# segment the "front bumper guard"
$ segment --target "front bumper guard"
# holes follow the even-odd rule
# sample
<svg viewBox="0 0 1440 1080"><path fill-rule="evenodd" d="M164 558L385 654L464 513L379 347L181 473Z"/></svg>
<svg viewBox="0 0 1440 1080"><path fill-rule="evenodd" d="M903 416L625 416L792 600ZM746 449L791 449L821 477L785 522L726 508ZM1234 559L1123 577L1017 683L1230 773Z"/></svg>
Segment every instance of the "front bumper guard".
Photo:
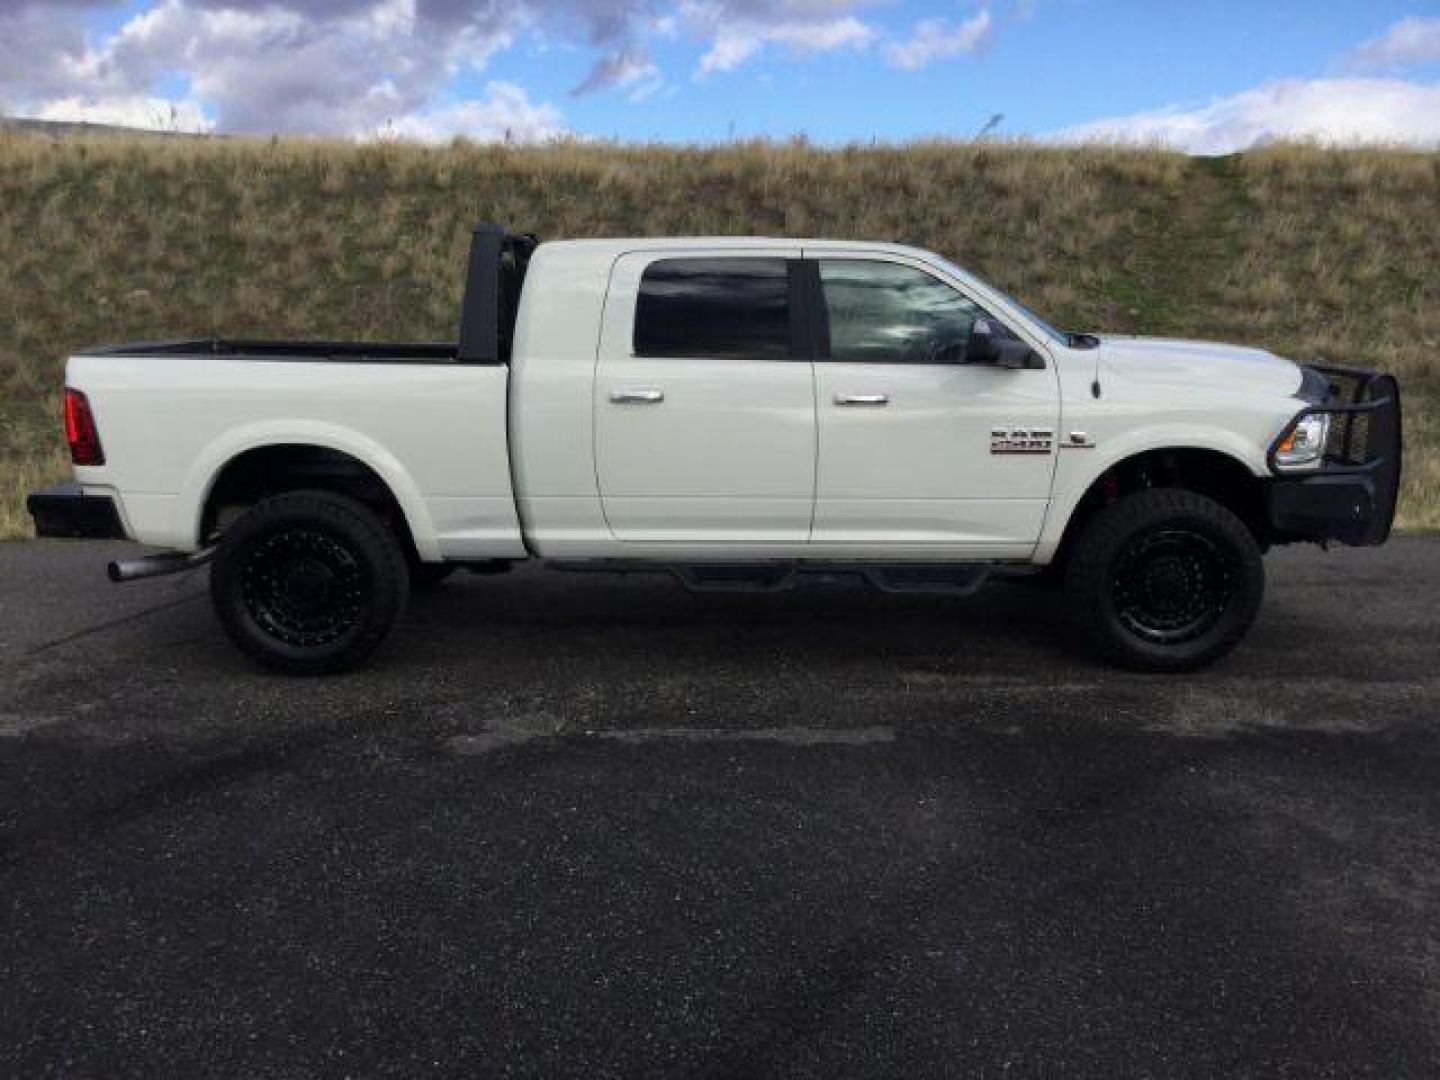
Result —
<svg viewBox="0 0 1440 1080"><path fill-rule="evenodd" d="M1277 542L1334 540L1357 547L1383 544L1391 533L1401 477L1402 447L1399 381L1393 376L1372 371L1310 364L1309 368L1326 378L1332 390L1328 401L1302 409L1293 422L1310 415L1331 414L1330 440L1319 468L1289 475L1276 468L1276 453L1289 428L1271 446L1267 462L1276 477L1266 485L1267 514Z"/></svg>

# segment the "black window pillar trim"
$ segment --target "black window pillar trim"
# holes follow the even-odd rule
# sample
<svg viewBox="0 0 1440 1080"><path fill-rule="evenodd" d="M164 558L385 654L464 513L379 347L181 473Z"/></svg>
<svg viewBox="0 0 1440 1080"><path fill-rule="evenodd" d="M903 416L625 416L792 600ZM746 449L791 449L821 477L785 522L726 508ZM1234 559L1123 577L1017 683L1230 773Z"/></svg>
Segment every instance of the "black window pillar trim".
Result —
<svg viewBox="0 0 1440 1080"><path fill-rule="evenodd" d="M791 258L787 260L788 314L791 359L810 360L814 358L814 341L811 311L813 300L804 260Z"/></svg>
<svg viewBox="0 0 1440 1080"><path fill-rule="evenodd" d="M792 261L791 277L792 323L797 317L803 320L805 345L805 352L796 354L813 360L827 360L832 358L828 325L828 314L821 282L818 260L807 257Z"/></svg>

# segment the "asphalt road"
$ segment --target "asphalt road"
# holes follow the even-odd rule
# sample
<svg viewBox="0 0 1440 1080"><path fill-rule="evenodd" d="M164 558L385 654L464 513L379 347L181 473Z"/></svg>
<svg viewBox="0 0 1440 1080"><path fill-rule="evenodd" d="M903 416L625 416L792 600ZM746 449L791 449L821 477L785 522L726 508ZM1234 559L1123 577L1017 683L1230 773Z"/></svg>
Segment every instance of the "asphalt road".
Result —
<svg viewBox="0 0 1440 1080"><path fill-rule="evenodd" d="M376 669L340 679L298 682L252 670L223 640L204 599L204 573L115 587L103 580L104 546L0 546L0 1076L1056 1077L1433 1077L1440 1074L1440 540L1402 539L1379 551L1277 552L1265 614L1246 646L1216 669L1193 677L1146 677L1097 668L1062 649L1043 588L1004 584L970 599L894 597L828 584L776 596L692 596L665 578L522 574L457 580L416 601Z"/></svg>

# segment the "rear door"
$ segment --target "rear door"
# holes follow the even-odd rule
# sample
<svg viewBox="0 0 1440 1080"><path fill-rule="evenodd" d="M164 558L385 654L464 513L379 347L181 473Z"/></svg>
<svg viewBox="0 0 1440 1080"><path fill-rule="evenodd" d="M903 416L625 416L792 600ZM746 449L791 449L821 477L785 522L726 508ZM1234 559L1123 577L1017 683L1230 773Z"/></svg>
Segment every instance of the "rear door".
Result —
<svg viewBox="0 0 1440 1080"><path fill-rule="evenodd" d="M1014 331L924 264L901 256L816 252L818 325L815 361L819 449L813 543L852 546L942 546L975 558L1024 557L1037 541L1050 495L1059 411L1058 380L1050 358L1041 369L1017 370L964 361L970 334L980 319L994 337L1014 337Z"/></svg>
<svg viewBox="0 0 1440 1080"><path fill-rule="evenodd" d="M794 298L800 288L799 249L633 252L617 260L607 298L595 384L595 460L604 513L613 535L621 541L699 544L804 544L808 539L814 502L816 439L815 397L805 318Z"/></svg>

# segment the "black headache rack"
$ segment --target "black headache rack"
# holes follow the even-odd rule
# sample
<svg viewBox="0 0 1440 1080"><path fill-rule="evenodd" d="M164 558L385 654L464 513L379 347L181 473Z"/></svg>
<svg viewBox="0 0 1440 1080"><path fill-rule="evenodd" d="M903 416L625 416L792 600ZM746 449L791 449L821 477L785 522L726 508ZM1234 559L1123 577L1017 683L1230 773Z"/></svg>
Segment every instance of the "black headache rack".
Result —
<svg viewBox="0 0 1440 1080"><path fill-rule="evenodd" d="M474 230L461 317L457 358L462 363L506 363L510 359L519 300L530 258L539 242L534 234L511 234L496 226L481 224Z"/></svg>
<svg viewBox="0 0 1440 1080"><path fill-rule="evenodd" d="M1383 544L1391 532L1397 502L1402 460L1400 393L1396 377L1369 370L1311 364L1306 367L1324 378L1328 391L1324 399L1299 412L1294 423L1312 415L1329 414L1330 429L1321 466L1298 473L1286 473L1276 468L1276 453L1293 423L1269 449L1268 464L1277 478L1268 487L1270 519L1279 541L1334 540L1357 547Z"/></svg>
<svg viewBox="0 0 1440 1080"><path fill-rule="evenodd" d="M207 339L154 341L105 346L84 350L83 356L228 356L257 360L370 363L457 363L486 364L507 363L510 358L517 310L529 260L539 241L533 234L512 234L493 225L481 224L474 230L462 307L458 343L414 342L374 342L311 340Z"/></svg>

